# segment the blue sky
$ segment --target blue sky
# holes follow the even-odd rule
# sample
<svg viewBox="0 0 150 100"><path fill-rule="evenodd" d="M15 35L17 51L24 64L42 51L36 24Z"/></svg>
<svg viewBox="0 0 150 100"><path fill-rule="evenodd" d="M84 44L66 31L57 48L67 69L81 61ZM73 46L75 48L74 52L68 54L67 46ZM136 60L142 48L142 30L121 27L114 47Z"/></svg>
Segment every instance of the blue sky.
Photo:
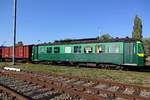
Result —
<svg viewBox="0 0 150 100"><path fill-rule="evenodd" d="M122 37L131 36L132 31L133 27L133 22L135 15L140 16L143 22L143 37L150 37L150 0L18 0L17 11L17 41L22 41L26 44L38 43L38 39L41 42L45 42L62 39L69 38L88 38L95 37L99 35L104 33L108 33L114 37ZM7 41L4 45L12 45L12 16L13 0L0 0L0 45Z"/></svg>

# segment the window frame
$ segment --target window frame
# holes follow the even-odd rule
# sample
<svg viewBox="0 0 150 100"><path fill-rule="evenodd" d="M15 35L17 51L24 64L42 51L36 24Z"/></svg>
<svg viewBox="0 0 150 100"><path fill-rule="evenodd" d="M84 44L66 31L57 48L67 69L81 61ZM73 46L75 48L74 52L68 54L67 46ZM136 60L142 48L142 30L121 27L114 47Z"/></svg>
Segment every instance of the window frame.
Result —
<svg viewBox="0 0 150 100"><path fill-rule="evenodd" d="M44 53L44 48L42 47L39 48L39 53Z"/></svg>
<svg viewBox="0 0 150 100"><path fill-rule="evenodd" d="M93 53L93 47L91 46L85 46L84 48L84 52L85 54L89 54ZM86 48L91 48L91 51L87 53L86 50Z"/></svg>
<svg viewBox="0 0 150 100"><path fill-rule="evenodd" d="M138 47L137 51L138 49L137 53L140 53L138 54L143 53L144 53L143 47L142 47L141 43L137 43L139 44L136 46Z"/></svg>
<svg viewBox="0 0 150 100"><path fill-rule="evenodd" d="M101 53L105 53L105 45L96 45L95 48L95 53L100 54ZM100 49L99 52L97 51L99 47L99 50L101 47L101 51Z"/></svg>
<svg viewBox="0 0 150 100"><path fill-rule="evenodd" d="M64 53L72 53L72 47L70 46L65 46L64 49ZM69 48L70 52L66 52L66 48Z"/></svg>
<svg viewBox="0 0 150 100"><path fill-rule="evenodd" d="M47 47L47 53L52 53L52 47Z"/></svg>
<svg viewBox="0 0 150 100"><path fill-rule="evenodd" d="M116 44L117 45L109 45L108 48L108 53L116 53L120 53L120 45ZM111 50L114 49L116 50ZM118 52L117 50L118 48ZM117 47L117 48L116 49L116 47ZM110 51L111 51L112 52L110 52Z"/></svg>
<svg viewBox="0 0 150 100"><path fill-rule="evenodd" d="M60 47L55 47L54 48L54 53L56 53L56 54L59 53L60 53ZM57 53L56 51L55 52L56 48L58 49Z"/></svg>
<svg viewBox="0 0 150 100"><path fill-rule="evenodd" d="M74 46L74 53L79 54L81 53L81 46ZM77 48L77 49L76 50L76 48ZM78 48L79 48L79 49L78 50Z"/></svg>

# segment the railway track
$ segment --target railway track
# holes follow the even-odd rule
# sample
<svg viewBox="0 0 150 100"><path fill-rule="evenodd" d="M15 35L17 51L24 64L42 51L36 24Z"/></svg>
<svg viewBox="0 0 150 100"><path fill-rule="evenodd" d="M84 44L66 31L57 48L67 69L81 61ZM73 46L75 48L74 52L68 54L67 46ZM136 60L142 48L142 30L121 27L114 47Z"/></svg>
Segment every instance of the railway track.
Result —
<svg viewBox="0 0 150 100"><path fill-rule="evenodd" d="M21 94L14 91L8 87L4 86L5 85L0 84L0 100L22 100L26 99L26 97L22 95L19 95Z"/></svg>
<svg viewBox="0 0 150 100"><path fill-rule="evenodd" d="M150 100L150 88L143 87L131 85L116 83L111 81L97 80L93 80L85 78L74 77L70 76L66 76L51 74L44 74L36 72L29 72L25 71L19 72L1 71L0 76L0 83L7 86L16 91L32 99L41 99L60 100ZM65 99L62 98L64 97Z"/></svg>
<svg viewBox="0 0 150 100"><path fill-rule="evenodd" d="M6 76L4 75L5 76L0 76L0 85L5 87L5 88L11 92L8 94L11 94L9 95L3 95L6 97L1 99L4 100L2 99L7 100L15 100L13 99L20 100L73 100L71 99L79 100L79 98L75 97L72 96L68 94L63 92L56 89L55 90L51 88L51 89L47 87L46 87L43 85L38 84L38 82L36 83L22 78L22 79L15 77ZM15 95L11 95L12 94L13 94L12 92L14 92L17 94ZM3 94L7 94L8 93L3 93ZM11 91L9 90L13 90L14 91ZM4 91L6 91L5 89Z"/></svg>

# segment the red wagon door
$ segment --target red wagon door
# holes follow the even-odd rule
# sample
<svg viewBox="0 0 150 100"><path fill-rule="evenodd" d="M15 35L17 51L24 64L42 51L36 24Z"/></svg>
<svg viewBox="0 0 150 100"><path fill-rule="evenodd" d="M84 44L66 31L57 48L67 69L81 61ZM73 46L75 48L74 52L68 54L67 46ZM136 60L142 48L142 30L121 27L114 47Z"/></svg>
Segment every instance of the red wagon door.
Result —
<svg viewBox="0 0 150 100"><path fill-rule="evenodd" d="M20 59L23 58L23 46L20 46L16 47L16 58Z"/></svg>
<svg viewBox="0 0 150 100"><path fill-rule="evenodd" d="M24 58L28 59L29 57L30 59L29 52L30 54L29 50L29 46L24 46Z"/></svg>

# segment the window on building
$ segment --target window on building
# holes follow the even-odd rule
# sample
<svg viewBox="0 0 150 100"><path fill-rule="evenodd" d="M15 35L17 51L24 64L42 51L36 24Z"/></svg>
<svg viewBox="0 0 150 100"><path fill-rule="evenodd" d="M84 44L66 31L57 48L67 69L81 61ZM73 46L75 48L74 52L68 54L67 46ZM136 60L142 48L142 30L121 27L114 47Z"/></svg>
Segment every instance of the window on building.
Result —
<svg viewBox="0 0 150 100"><path fill-rule="evenodd" d="M97 45L96 48L96 53L100 53L105 52L105 46L103 45Z"/></svg>
<svg viewBox="0 0 150 100"><path fill-rule="evenodd" d="M71 47L65 47L65 53L71 53Z"/></svg>
<svg viewBox="0 0 150 100"><path fill-rule="evenodd" d="M47 47L47 53L52 53L52 47Z"/></svg>
<svg viewBox="0 0 150 100"><path fill-rule="evenodd" d="M74 46L74 53L81 53L81 46Z"/></svg>
<svg viewBox="0 0 150 100"><path fill-rule="evenodd" d="M92 47L88 46L86 47L84 47L84 53L92 53Z"/></svg>
<svg viewBox="0 0 150 100"><path fill-rule="evenodd" d="M118 45L111 45L113 46L109 46L109 53L119 53L120 51L120 46Z"/></svg>
<svg viewBox="0 0 150 100"><path fill-rule="evenodd" d="M54 53L60 53L60 48L58 47L54 47Z"/></svg>

